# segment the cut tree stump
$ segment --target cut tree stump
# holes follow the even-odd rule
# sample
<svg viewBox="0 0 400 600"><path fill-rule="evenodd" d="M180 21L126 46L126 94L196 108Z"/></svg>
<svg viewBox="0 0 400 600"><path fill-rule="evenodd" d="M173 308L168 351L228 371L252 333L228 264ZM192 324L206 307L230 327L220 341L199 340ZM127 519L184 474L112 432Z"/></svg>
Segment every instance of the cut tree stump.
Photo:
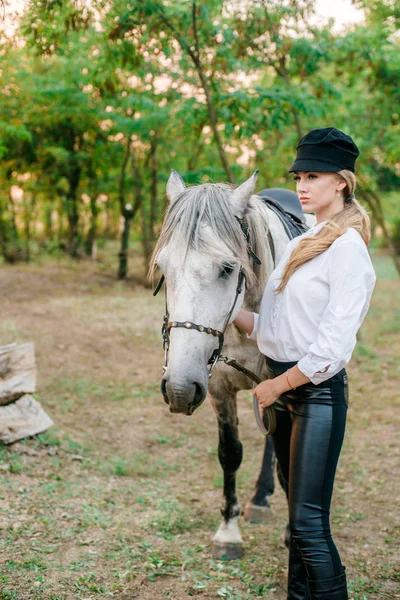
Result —
<svg viewBox="0 0 400 600"><path fill-rule="evenodd" d="M36 371L34 349L34 343L20 344L22 345L13 344L6 346L0 348L0 405L6 405L17 400L25 394L30 394L36 392Z"/></svg>
<svg viewBox="0 0 400 600"><path fill-rule="evenodd" d="M36 435L44 431L54 424L52 420L46 413L41 406L30 394L36 391L36 371L34 349L34 343L28 343L20 345L14 344L0 347L0 442L10 444L18 440Z"/></svg>
<svg viewBox="0 0 400 600"><path fill-rule="evenodd" d="M10 444L18 440L36 435L44 431L54 424L52 420L46 413L38 402L31 396L27 394L15 402L4 406L0 406L0 440L5 444Z"/></svg>

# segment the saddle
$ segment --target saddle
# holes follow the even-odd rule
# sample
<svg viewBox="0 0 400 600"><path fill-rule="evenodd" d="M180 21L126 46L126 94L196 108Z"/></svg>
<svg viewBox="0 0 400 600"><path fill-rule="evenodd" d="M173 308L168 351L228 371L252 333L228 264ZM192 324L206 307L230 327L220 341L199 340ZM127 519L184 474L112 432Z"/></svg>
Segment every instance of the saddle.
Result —
<svg viewBox="0 0 400 600"><path fill-rule="evenodd" d="M309 228L306 224L305 216L302 209L300 202L296 193L283 188L269 188L256 193L259 196L280 219L288 236L291 239L306 232Z"/></svg>
<svg viewBox="0 0 400 600"><path fill-rule="evenodd" d="M283 188L269 188L260 191L256 194L263 198L271 199L299 222L305 224L305 218L301 204L296 193L290 190Z"/></svg>

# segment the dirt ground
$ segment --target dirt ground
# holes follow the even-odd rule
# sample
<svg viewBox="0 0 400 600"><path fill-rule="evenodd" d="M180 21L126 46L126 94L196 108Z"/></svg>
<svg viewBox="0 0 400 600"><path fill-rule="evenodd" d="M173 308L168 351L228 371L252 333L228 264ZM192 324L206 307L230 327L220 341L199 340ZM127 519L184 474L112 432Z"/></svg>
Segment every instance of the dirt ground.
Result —
<svg viewBox="0 0 400 600"><path fill-rule="evenodd" d="M219 523L222 476L217 457L217 428L212 408L206 403L191 418L170 414L158 391L163 358L160 330L164 301L133 281L117 282L112 275L87 262L71 263L59 260L30 265L0 268L0 343L35 341L39 392L35 394L56 425L38 437L0 449L0 600L84 600L111 597L121 600L139 600L225 598L229 600L264 598L285 599L287 553L282 538L286 520L285 500L280 488L274 493L270 523L255 526L241 521L245 550L243 558L229 563L211 560L211 538ZM386 257L377 256L378 282L371 307L350 367L350 408L345 442L339 465L332 508L332 530L348 573L350 596L353 600L399 598L399 462L400 282L388 275ZM240 394L239 413L245 457L237 479L242 507L250 499L261 459L263 441L253 419L250 393Z"/></svg>

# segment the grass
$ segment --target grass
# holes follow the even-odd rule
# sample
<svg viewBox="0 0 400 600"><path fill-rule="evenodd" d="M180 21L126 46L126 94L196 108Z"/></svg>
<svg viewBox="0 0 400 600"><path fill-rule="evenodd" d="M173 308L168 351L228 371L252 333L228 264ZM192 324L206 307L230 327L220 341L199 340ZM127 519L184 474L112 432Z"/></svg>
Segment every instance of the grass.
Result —
<svg viewBox="0 0 400 600"><path fill-rule="evenodd" d="M0 599L81 600L111 598L134 600L225 598L239 600L284 598L287 556L282 539L286 518L286 505L280 489L274 494L271 521L260 526L240 522L246 552L240 560L229 563L211 560L211 537L220 521L222 475L217 456L217 433L213 411L207 403L191 418L170 415L160 396L158 382L163 358L159 331L164 301L150 298L148 290L102 279L103 275L85 272L47 261L37 271L34 265L4 271L5 283L17 290L12 305L0 306L0 343L8 343L14 335L20 340L35 340L39 375L39 393L35 394L57 425L33 439L20 442L16 448L0 447ZM379 280L369 313L349 371L351 392L348 429L336 481L331 523L347 569L352 600L396 598L399 594L397 547L399 543L394 501L399 495L397 420L394 408L399 399L396 381L400 362L398 297L400 288L387 256L373 252ZM251 498L264 443L256 428L246 393L239 397L239 415L245 455L238 477L241 503ZM18 287L12 278L18 272Z"/></svg>

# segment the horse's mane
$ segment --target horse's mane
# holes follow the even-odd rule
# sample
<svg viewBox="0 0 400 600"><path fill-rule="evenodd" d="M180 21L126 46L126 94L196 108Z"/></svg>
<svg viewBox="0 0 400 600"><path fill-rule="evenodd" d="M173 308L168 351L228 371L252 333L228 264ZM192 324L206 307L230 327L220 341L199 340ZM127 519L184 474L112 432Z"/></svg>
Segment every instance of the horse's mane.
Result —
<svg viewBox="0 0 400 600"><path fill-rule="evenodd" d="M255 265L249 256L246 241L239 224L235 218L229 199L233 189L229 184L202 184L186 188L168 208L158 241L155 247L150 264L149 277L153 276L161 250L168 247L168 252L184 261L190 249L210 255L222 264L235 261L241 265L244 271L248 288L256 292L264 289L266 276L265 269ZM268 264L267 247L268 216L261 202L253 197L250 202L245 216L249 227L251 248L264 264Z"/></svg>

